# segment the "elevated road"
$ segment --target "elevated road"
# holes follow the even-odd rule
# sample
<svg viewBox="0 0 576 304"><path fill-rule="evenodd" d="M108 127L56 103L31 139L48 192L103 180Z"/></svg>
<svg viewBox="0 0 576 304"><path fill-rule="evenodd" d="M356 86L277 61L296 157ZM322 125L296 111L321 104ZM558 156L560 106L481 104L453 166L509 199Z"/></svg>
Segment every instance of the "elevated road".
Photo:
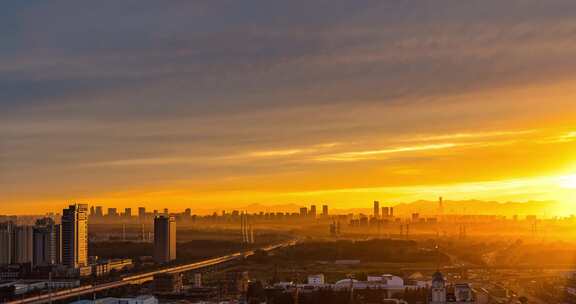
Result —
<svg viewBox="0 0 576 304"><path fill-rule="evenodd" d="M81 286L76 288L58 291L30 297L10 302L7 304L37 304L68 299L128 285L139 284L153 279L154 275L165 273L181 273L219 265L229 262L246 258L256 253L254 249L249 251L239 252L215 258L205 260L185 265L175 266L157 270L139 274L129 275L116 281L102 284ZM297 241L294 240L278 244L267 246L259 249L268 252L295 245Z"/></svg>

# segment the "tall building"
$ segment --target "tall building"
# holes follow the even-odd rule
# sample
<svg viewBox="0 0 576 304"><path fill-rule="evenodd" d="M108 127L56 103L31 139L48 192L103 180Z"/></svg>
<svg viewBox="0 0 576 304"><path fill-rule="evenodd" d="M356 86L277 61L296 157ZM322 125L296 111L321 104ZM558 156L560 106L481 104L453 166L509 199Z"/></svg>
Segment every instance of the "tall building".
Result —
<svg viewBox="0 0 576 304"><path fill-rule="evenodd" d="M390 208L388 207L382 207L382 217L385 218L389 217L390 215Z"/></svg>
<svg viewBox="0 0 576 304"><path fill-rule="evenodd" d="M130 208L125 208L124 216L127 217L131 217L132 215L132 209Z"/></svg>
<svg viewBox="0 0 576 304"><path fill-rule="evenodd" d="M95 208L96 207L92 206L90 208L90 217L94 217L95 215Z"/></svg>
<svg viewBox="0 0 576 304"><path fill-rule="evenodd" d="M317 213L316 206L317 205L311 205L309 215L312 218L316 218Z"/></svg>
<svg viewBox="0 0 576 304"><path fill-rule="evenodd" d="M176 222L174 217L162 215L154 218L154 260L158 263L166 263L172 261L176 259Z"/></svg>
<svg viewBox="0 0 576 304"><path fill-rule="evenodd" d="M322 215L323 217L327 217L329 216L328 205L323 205L322 208Z"/></svg>
<svg viewBox="0 0 576 304"><path fill-rule="evenodd" d="M33 226L16 226L14 229L14 263L20 264L29 263L33 262Z"/></svg>
<svg viewBox="0 0 576 304"><path fill-rule="evenodd" d="M99 218L103 217L104 213L103 215L103 207L101 206L96 206L95 211L95 216L97 217L101 217Z"/></svg>
<svg viewBox="0 0 576 304"><path fill-rule="evenodd" d="M394 217L394 209L395 208L391 207L389 209L389 215L390 217Z"/></svg>
<svg viewBox="0 0 576 304"><path fill-rule="evenodd" d="M300 217L307 217L308 213L308 211L306 207L302 207L301 209L300 207Z"/></svg>
<svg viewBox="0 0 576 304"><path fill-rule="evenodd" d="M76 204L74 205L70 205L69 208L63 210L62 221L62 263L68 267L77 268L88 265L88 229L87 206L86 204Z"/></svg>
<svg viewBox="0 0 576 304"><path fill-rule="evenodd" d="M146 220L146 208L144 207L139 207L138 210L138 216L140 221L143 222Z"/></svg>
<svg viewBox="0 0 576 304"><path fill-rule="evenodd" d="M380 212L379 201L374 201L373 204L373 215L375 218L379 218L380 216Z"/></svg>
<svg viewBox="0 0 576 304"><path fill-rule="evenodd" d="M34 226L33 237L33 265L52 265L61 263L61 229L60 225L56 225L51 218L44 218L36 221L36 225Z"/></svg>
<svg viewBox="0 0 576 304"><path fill-rule="evenodd" d="M118 216L118 213L117 208L108 208L108 215L109 217L113 217Z"/></svg>
<svg viewBox="0 0 576 304"><path fill-rule="evenodd" d="M3 223L0 223L0 265L12 264L13 260L13 232L14 226L12 222L7 222Z"/></svg>

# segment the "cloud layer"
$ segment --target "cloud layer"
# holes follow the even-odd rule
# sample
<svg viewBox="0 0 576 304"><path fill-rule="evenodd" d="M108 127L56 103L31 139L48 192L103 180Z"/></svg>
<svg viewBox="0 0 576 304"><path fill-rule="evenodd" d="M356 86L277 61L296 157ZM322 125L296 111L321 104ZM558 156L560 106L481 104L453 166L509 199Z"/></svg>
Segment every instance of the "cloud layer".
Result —
<svg viewBox="0 0 576 304"><path fill-rule="evenodd" d="M141 0L86 3L62 1L5 4L0 13L0 32L4 38L0 53L0 202L9 212L21 212L21 207L41 203L47 211L56 202L76 199L129 204L145 201L152 206L168 200L178 206L210 201L219 206L233 206L240 202L295 202L319 197L298 194L356 188L392 188L375 192L387 198L401 200L409 198L396 187L414 187L432 189L423 195L433 195L435 185L506 181L521 178L564 173L573 164L575 95L576 41L575 1L563 0L464 1L290 1L283 3L264 1L173 1L169 4ZM359 203L353 196L326 196L341 206ZM495 190L488 193L470 193L470 197L504 198ZM531 199L535 193L516 189L515 198ZM540 193L537 197L557 197Z"/></svg>

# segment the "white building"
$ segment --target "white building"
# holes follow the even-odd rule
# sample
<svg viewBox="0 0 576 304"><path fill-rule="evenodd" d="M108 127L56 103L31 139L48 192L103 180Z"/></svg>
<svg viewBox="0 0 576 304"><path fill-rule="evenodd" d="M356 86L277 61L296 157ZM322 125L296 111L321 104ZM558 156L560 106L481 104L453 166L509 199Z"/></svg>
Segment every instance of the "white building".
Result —
<svg viewBox="0 0 576 304"><path fill-rule="evenodd" d="M318 274L316 275L312 275L308 276L308 284L311 285L321 285L325 284L325 276L322 274Z"/></svg>

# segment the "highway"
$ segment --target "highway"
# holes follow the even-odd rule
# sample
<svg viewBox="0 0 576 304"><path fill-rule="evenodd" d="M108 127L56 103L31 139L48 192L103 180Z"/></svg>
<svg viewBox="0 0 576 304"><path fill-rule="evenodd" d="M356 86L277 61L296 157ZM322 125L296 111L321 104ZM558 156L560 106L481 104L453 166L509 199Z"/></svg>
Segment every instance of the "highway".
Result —
<svg viewBox="0 0 576 304"><path fill-rule="evenodd" d="M47 303L53 301L63 300L109 289L116 288L132 284L138 284L147 281L152 280L154 275L162 273L180 273L218 265L228 262L245 258L254 254L256 250L249 250L251 251L239 252L219 257L188 264L161 269L144 273L125 276L119 280L112 282L95 285L86 285L71 289L58 291L30 297L10 302L7 304L34 304ZM295 245L297 241L294 240L274 245L267 246L259 249L269 252L278 249Z"/></svg>

